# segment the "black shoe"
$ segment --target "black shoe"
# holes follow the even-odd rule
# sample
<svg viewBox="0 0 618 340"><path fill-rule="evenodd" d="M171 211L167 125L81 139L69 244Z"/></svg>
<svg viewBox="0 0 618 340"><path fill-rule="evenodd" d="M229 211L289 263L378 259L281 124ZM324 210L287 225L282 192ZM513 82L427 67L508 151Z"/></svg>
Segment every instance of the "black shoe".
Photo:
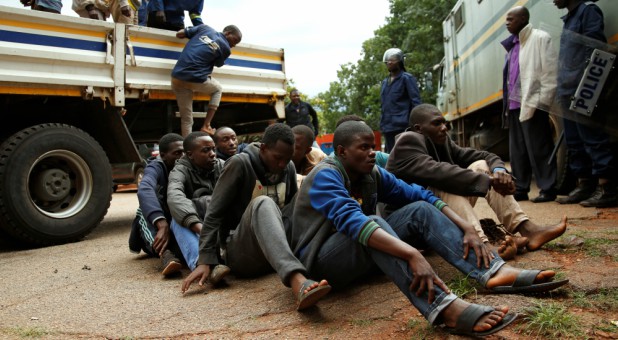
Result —
<svg viewBox="0 0 618 340"><path fill-rule="evenodd" d="M177 273L181 270L182 266L181 262L169 249L164 251L161 257L163 268L162 273L164 276L168 276Z"/></svg>
<svg viewBox="0 0 618 340"><path fill-rule="evenodd" d="M618 193L614 185L609 183L602 185L598 185L597 188L591 197L587 199L580 202L579 204L585 207L594 207L601 208L618 206Z"/></svg>
<svg viewBox="0 0 618 340"><path fill-rule="evenodd" d="M590 198L595 191L595 184L592 179L579 179L578 182L577 187L569 193L568 197L563 197L556 199L556 203L557 202L561 204L573 204L578 203L587 199Z"/></svg>
<svg viewBox="0 0 618 340"><path fill-rule="evenodd" d="M529 198L527 193L518 193L516 192L513 196L516 201L527 201Z"/></svg>
<svg viewBox="0 0 618 340"><path fill-rule="evenodd" d="M547 193L541 192L538 196L532 199L531 202L536 203L540 203L554 201L556 198L556 194L551 193Z"/></svg>

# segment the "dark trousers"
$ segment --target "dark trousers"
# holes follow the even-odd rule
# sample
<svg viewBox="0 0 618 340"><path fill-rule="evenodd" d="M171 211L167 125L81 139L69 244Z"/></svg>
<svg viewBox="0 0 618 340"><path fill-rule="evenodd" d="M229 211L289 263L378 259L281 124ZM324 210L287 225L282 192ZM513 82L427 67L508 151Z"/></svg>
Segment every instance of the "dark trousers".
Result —
<svg viewBox="0 0 618 340"><path fill-rule="evenodd" d="M586 125L566 119L564 119L564 125L565 139L568 149L569 167L578 178L596 178L615 179L615 169L614 156L610 141L608 134L597 128L592 128Z"/></svg>
<svg viewBox="0 0 618 340"><path fill-rule="evenodd" d="M528 193L530 190L530 186L532 175L534 175L537 185L542 193L551 193L556 190L554 188L557 176L557 169L555 157L550 163L550 158L554 147L548 113L544 111L537 109L533 117L523 122L519 121L520 113L520 109L509 110L509 145L512 173L515 178L516 190L519 193Z"/></svg>
<svg viewBox="0 0 618 340"><path fill-rule="evenodd" d="M403 130L399 130L401 131L384 132L383 135L385 139L385 148L384 152L389 154L392 150L395 144L395 137L399 134L405 131Z"/></svg>
<svg viewBox="0 0 618 340"><path fill-rule="evenodd" d="M185 28L183 23L182 25L177 24L173 24L168 21L166 22L162 22L156 19L156 12L150 12L148 15L147 22L147 26L150 27L156 28L173 31L177 32L178 31Z"/></svg>

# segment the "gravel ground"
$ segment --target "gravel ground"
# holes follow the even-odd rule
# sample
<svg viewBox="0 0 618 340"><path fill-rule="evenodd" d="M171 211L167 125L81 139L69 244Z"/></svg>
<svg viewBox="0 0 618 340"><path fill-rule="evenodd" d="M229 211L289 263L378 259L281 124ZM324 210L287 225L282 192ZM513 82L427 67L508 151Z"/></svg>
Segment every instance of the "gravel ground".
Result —
<svg viewBox="0 0 618 340"><path fill-rule="evenodd" d="M130 253L126 244L137 203L135 191L114 193L110 211L101 225L81 242L37 249L19 249L5 242L0 244L0 269L3 283L0 292L0 337L11 339L29 338L60 339L143 339L147 338L218 339L322 338L333 339L368 338L446 338L446 333L429 329L425 321L394 286L381 276L368 279L345 291L332 292L314 308L302 313L295 311L293 292L281 284L274 274L250 280L228 277L226 287L193 289L183 297L179 286L189 270L184 270L181 276L167 279L160 275L160 260ZM570 279L569 289L592 292L601 288L616 288L618 284L617 254L612 258L587 256L583 254L565 255L552 251L541 250L520 256L512 264L526 268L556 268ZM539 224L557 223L565 212L570 218L566 236L586 230L609 231L616 238L616 218L599 219L599 213L616 217L618 209L601 210L571 206L565 207L555 203L536 204L522 201L522 208ZM567 296L564 291L541 297L487 295L481 289L476 296L467 297L468 301L496 305L509 305L513 311L522 311L539 299L546 301L559 301ZM430 253L428 257L445 281L456 277L455 269ZM493 217L484 200L479 200L477 207L480 217ZM514 333L515 327L500 332L496 338L530 338ZM601 316L606 319L618 320L615 309ZM588 316L593 324L596 317L593 313Z"/></svg>

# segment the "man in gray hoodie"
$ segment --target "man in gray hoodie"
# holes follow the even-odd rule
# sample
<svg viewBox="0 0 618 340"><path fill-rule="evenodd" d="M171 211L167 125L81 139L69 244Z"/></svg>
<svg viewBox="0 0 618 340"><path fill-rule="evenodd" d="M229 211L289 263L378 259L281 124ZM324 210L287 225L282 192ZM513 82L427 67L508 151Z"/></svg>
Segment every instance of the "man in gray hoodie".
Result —
<svg viewBox="0 0 618 340"><path fill-rule="evenodd" d="M223 260L236 276L253 277L276 271L284 285L292 288L297 295L296 307L299 311L312 306L332 289L326 280L316 281L307 278L307 271L303 264L294 256L288 244L282 211L292 201L297 191L295 164L291 160L294 149L295 138L290 126L277 122L266 129L261 142L249 144L241 153L233 156L227 160L223 171L216 184L212 195L214 198L208 208L200 234L199 255L196 268L184 281L181 288L183 293L187 291L193 282L198 281L201 286L210 275L211 269Z"/></svg>
<svg viewBox="0 0 618 340"><path fill-rule="evenodd" d="M189 269L194 270L196 266L198 254L198 243L204 217L211 199L214 187L223 169L224 162L215 156L215 144L212 138L205 132L198 131L190 133L184 140L183 145L186 154L179 159L170 174L167 195L167 202L172 216L171 229L177 241ZM213 273L209 279L214 284L221 280L229 272L229 268L220 265Z"/></svg>

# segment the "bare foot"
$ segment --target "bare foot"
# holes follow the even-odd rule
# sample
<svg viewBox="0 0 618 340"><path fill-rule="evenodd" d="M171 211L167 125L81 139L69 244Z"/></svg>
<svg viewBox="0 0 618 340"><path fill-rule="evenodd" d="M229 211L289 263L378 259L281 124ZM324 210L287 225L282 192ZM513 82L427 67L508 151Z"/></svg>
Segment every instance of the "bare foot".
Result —
<svg viewBox="0 0 618 340"><path fill-rule="evenodd" d="M493 312L484 315L478 320L473 328L474 331L479 332L488 331L499 323L509 311L509 307L503 306L504 307L495 308ZM470 303L458 298L447 306L442 313L445 326L452 328L456 326L457 320L463 312L470 304Z"/></svg>
<svg viewBox="0 0 618 340"><path fill-rule="evenodd" d="M560 223L552 226L539 226L528 220L523 222L518 226L518 230L522 236L529 238L526 246L529 251L537 250L550 241L562 235L566 231L567 225L567 218L565 214Z"/></svg>
<svg viewBox="0 0 618 340"><path fill-rule="evenodd" d="M503 240L498 247L497 251L498 251L499 256L504 260L510 260L514 259L517 253L517 246L513 237L507 235L504 242Z"/></svg>
<svg viewBox="0 0 618 340"><path fill-rule="evenodd" d="M303 293L306 294L310 292L312 290L320 286L327 286L329 285L327 281L325 280L321 280L320 282L316 282L311 285L304 290ZM300 289L301 288L297 289L300 290Z"/></svg>
<svg viewBox="0 0 618 340"><path fill-rule="evenodd" d="M308 279L302 274L298 272L294 272L290 278L290 285L292 290L295 294L299 293L303 285ZM303 293L305 294L316 288L320 286L326 286L330 284L325 280L321 280L320 282L316 282L310 285L304 289Z"/></svg>
<svg viewBox="0 0 618 340"><path fill-rule="evenodd" d="M514 283L517 276L523 269L513 267L506 264L500 268L494 276L489 279L485 287L489 289L496 287L501 286L510 286ZM544 270L539 273L535 278L534 283L541 283L548 282L554 277L556 273L552 270Z"/></svg>
<svg viewBox="0 0 618 340"><path fill-rule="evenodd" d="M513 239L518 249L525 248L527 245L529 241L527 237L519 236L513 236Z"/></svg>
<svg viewBox="0 0 618 340"><path fill-rule="evenodd" d="M209 125L207 126L203 126L200 130L200 131L205 132L212 136L214 136L216 130Z"/></svg>

